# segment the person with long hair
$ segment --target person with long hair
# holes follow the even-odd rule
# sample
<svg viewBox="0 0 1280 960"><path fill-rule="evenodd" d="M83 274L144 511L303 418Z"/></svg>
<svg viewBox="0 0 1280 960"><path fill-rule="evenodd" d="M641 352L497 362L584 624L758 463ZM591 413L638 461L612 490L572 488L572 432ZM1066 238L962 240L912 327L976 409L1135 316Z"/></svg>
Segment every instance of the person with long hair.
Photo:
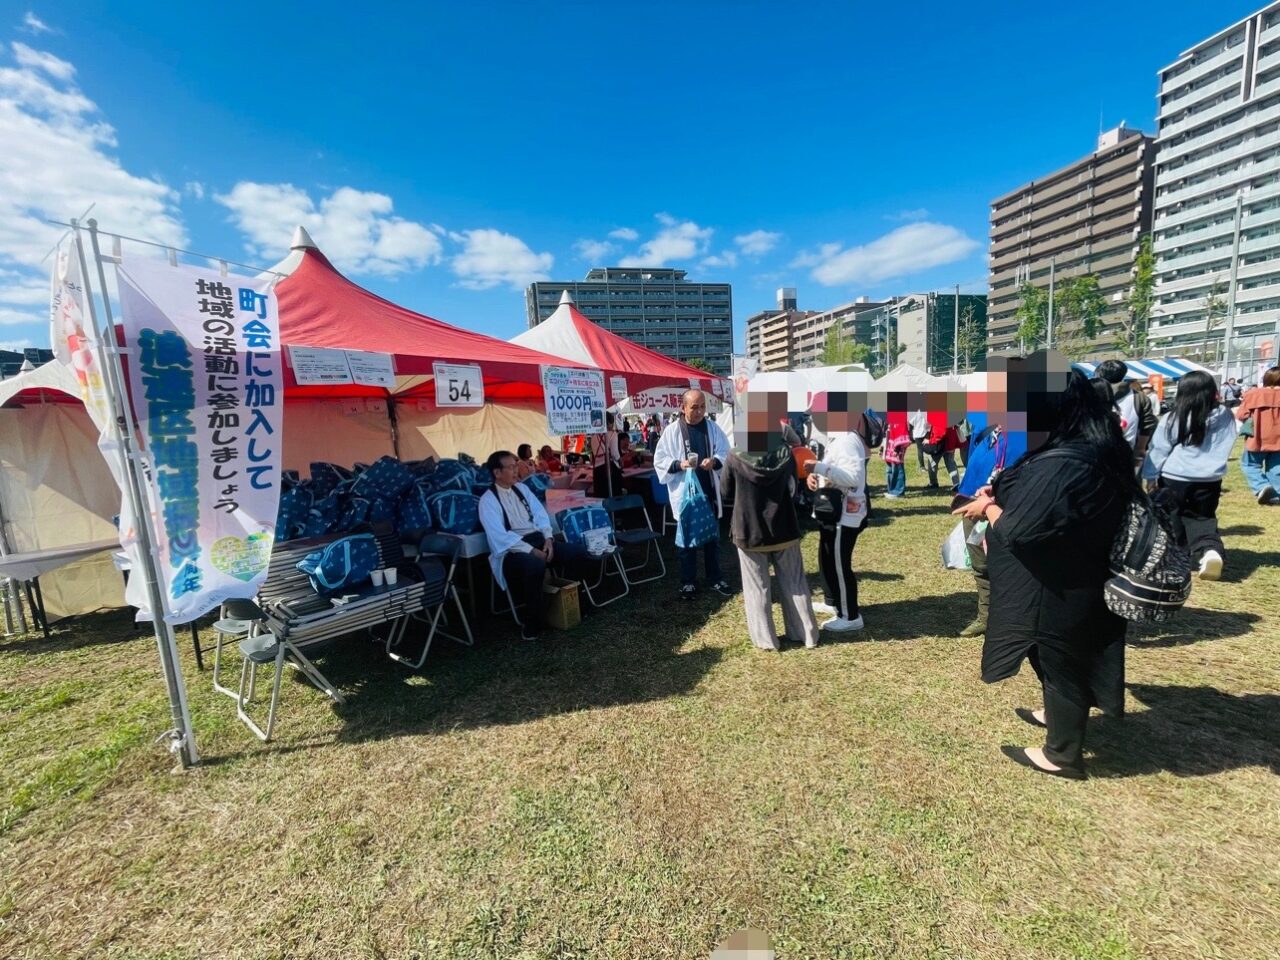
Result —
<svg viewBox="0 0 1280 960"><path fill-rule="evenodd" d="M1058 354L1037 353L1026 364L1028 452L955 513L972 520L986 519L991 601L982 656L982 679L989 684L1016 675L1024 659L1029 660L1043 687L1044 709L1015 711L1025 722L1048 729L1044 748L1002 747L1009 758L1040 773L1071 779L1085 779L1083 751L1090 707L1099 706L1109 716L1123 716L1125 621L1106 608L1103 587L1110 574L1108 556L1130 501L1141 495L1132 465L1132 452L1118 420L1087 379Z"/></svg>
<svg viewBox="0 0 1280 960"><path fill-rule="evenodd" d="M1226 549L1219 533L1216 514L1229 457L1237 436L1237 423L1228 408L1219 402L1217 384L1207 372L1194 371L1182 377L1170 411L1160 418L1142 472L1145 481L1159 485L1172 511L1173 526L1180 542L1188 548L1201 580L1217 580L1222 575Z"/></svg>
<svg viewBox="0 0 1280 960"><path fill-rule="evenodd" d="M1234 416L1240 421L1251 421L1251 428L1241 460L1241 468L1259 504L1267 505L1280 496L1280 367L1271 367L1264 373L1261 384L1245 392L1240 405L1234 408Z"/></svg>

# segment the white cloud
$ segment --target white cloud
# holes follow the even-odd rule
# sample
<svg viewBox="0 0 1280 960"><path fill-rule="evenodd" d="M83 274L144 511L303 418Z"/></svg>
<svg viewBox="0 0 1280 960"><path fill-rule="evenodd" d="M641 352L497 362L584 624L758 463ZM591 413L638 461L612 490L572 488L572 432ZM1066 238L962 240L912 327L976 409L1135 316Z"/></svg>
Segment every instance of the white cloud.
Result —
<svg viewBox="0 0 1280 960"><path fill-rule="evenodd" d="M634 242L639 239L639 234L636 230L626 227L622 227L611 231L608 235L611 238L627 242Z"/></svg>
<svg viewBox="0 0 1280 960"><path fill-rule="evenodd" d="M794 267L811 267L811 277L826 287L862 283L875 283L964 259L980 247L978 243L953 226L924 222L905 225L867 244L846 249L839 244L824 244L814 253L803 253L791 262Z"/></svg>
<svg viewBox="0 0 1280 960"><path fill-rule="evenodd" d="M700 262L699 266L705 269L722 268L732 268L737 266L737 254L731 250L724 250L720 254L710 256L704 259Z"/></svg>
<svg viewBox="0 0 1280 960"><path fill-rule="evenodd" d="M744 254L751 256L758 257L768 253L774 249L782 237L781 233L758 229L749 233L735 237L734 242Z"/></svg>
<svg viewBox="0 0 1280 960"><path fill-rule="evenodd" d="M5 308L4 324L30 323L42 343L48 315L35 291L41 284L47 292L48 262L44 259L64 230L45 221L76 217L94 203L92 214L105 229L173 246L186 246L187 234L177 212L178 193L163 182L129 173L109 151L116 146L115 130L103 120L96 105L74 84L74 66L51 55L16 42L10 48L16 66L0 66L0 183L0 302L33 307L24 313Z"/></svg>
<svg viewBox="0 0 1280 960"><path fill-rule="evenodd" d="M15 310L0 305L0 326L24 325L39 322L43 318L47 325L47 306L42 317L40 312Z"/></svg>
<svg viewBox="0 0 1280 960"><path fill-rule="evenodd" d="M469 289L481 290L504 284L519 290L531 282L550 279L549 272L555 260L551 253L536 253L517 237L494 229L473 229L450 234L450 238L464 245L464 249L451 259L452 270L459 278L459 285Z"/></svg>
<svg viewBox="0 0 1280 960"><path fill-rule="evenodd" d="M22 29L26 32L36 35L47 33L55 33L60 32L55 30L40 19L31 11L27 11L23 19Z"/></svg>
<svg viewBox="0 0 1280 960"><path fill-rule="evenodd" d="M575 243L574 248L581 260L593 263L607 259L617 250L616 245L607 241L600 241L584 239Z"/></svg>
<svg viewBox="0 0 1280 960"><path fill-rule="evenodd" d="M183 188L184 193L193 197L198 200L203 200L206 192L203 183L196 181L188 181Z"/></svg>
<svg viewBox="0 0 1280 960"><path fill-rule="evenodd" d="M296 225L304 225L327 256L339 269L358 274L391 275L441 262L444 245L431 227L393 215L393 202L389 196L342 186L316 203L305 190L290 184L270 184L240 181L227 194L215 194L214 199L232 212L231 219L247 237L246 249L259 259L272 259L284 253Z"/></svg>
<svg viewBox="0 0 1280 960"><path fill-rule="evenodd" d="M8 340L0 341L0 349L18 352L36 345L28 338L17 340Z"/></svg>
<svg viewBox="0 0 1280 960"><path fill-rule="evenodd" d="M653 238L642 244L637 254L623 258L619 265L626 267L646 266L657 267L665 266L670 261L689 260L706 253L712 236L714 232L712 228L704 228L692 221L679 221L667 213L659 213L655 217L663 228Z"/></svg>
<svg viewBox="0 0 1280 960"><path fill-rule="evenodd" d="M892 214L885 215L884 219L892 221L903 222L919 221L927 219L929 215L928 209L924 208L917 208L913 209L904 209Z"/></svg>

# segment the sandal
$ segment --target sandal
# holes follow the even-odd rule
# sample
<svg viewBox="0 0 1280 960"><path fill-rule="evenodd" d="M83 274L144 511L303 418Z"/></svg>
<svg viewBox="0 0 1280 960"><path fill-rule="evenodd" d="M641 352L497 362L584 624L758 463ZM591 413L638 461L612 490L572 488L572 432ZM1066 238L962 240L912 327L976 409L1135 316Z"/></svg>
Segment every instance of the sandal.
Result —
<svg viewBox="0 0 1280 960"><path fill-rule="evenodd" d="M1053 777L1081 781L1088 778L1083 768L1065 767L1054 769L1042 767L1035 763L1027 753L1025 748L1008 745L1001 746L1001 752L1016 763L1040 773Z"/></svg>

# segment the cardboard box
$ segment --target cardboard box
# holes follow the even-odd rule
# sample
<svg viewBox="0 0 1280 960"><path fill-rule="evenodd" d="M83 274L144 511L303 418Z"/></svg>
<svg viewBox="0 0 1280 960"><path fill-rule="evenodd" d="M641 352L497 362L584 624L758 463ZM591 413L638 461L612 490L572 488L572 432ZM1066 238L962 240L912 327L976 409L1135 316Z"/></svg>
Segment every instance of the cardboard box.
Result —
<svg viewBox="0 0 1280 960"><path fill-rule="evenodd" d="M566 630L579 624L581 620L578 582L549 575L544 582L543 592L546 605L546 623L557 629Z"/></svg>

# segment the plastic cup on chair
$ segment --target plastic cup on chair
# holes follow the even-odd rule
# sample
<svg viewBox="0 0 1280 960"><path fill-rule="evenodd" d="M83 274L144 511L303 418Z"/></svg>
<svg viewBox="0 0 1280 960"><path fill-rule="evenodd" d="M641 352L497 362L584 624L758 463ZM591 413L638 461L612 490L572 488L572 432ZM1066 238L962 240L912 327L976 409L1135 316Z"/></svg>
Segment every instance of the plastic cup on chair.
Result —
<svg viewBox="0 0 1280 960"><path fill-rule="evenodd" d="M397 568L392 567L390 568L386 568L383 572L386 585L393 586L397 584L398 576L398 572Z"/></svg>
<svg viewBox="0 0 1280 960"><path fill-rule="evenodd" d="M371 582L374 587L379 587L383 586L384 580L384 572L380 569L375 569L370 572L370 578Z"/></svg>

